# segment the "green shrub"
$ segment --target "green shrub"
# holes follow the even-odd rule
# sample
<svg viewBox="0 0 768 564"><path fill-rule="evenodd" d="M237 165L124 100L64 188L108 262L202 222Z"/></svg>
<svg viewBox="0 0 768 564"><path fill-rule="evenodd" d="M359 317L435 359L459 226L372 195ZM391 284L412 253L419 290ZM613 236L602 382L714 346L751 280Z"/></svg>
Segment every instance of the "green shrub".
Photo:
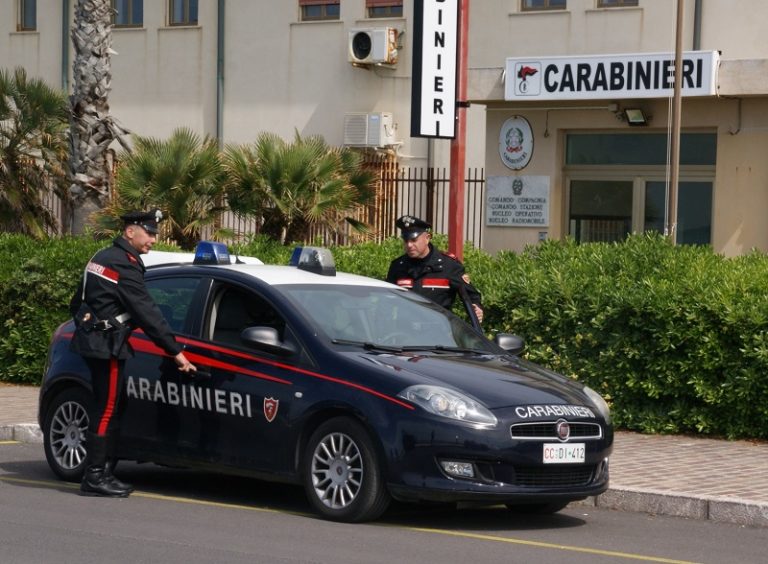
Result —
<svg viewBox="0 0 768 564"><path fill-rule="evenodd" d="M526 337L528 358L587 384L608 398L618 427L653 433L691 433L746 438L768 439L768 257L756 252L729 260L704 247L672 246L663 237L635 235L618 244L582 244L548 241L519 253L503 252L493 256L470 247L465 248L465 264L473 282L483 294L486 333L511 332ZM82 238L65 238L39 243L21 236L0 235L0 317L0 381L40 383L49 337L57 325L69 317L67 305L89 257L108 243ZM402 241L392 238L383 242L332 248L338 269L383 280L391 260L402 253ZM233 253L257 257L270 264L287 264L293 249L258 236L230 248ZM445 236L437 236L434 243L443 250L447 247Z"/></svg>

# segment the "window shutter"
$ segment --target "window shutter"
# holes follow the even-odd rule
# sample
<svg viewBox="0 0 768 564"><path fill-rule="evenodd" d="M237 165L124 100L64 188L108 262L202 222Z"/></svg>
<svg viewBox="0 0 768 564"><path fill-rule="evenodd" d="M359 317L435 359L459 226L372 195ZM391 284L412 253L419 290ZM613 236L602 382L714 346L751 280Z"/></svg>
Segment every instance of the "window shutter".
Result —
<svg viewBox="0 0 768 564"><path fill-rule="evenodd" d="M403 0L366 0L366 8L378 7L382 7L403 6Z"/></svg>
<svg viewBox="0 0 768 564"><path fill-rule="evenodd" d="M299 0L299 6L316 5L320 5L339 4L341 0Z"/></svg>

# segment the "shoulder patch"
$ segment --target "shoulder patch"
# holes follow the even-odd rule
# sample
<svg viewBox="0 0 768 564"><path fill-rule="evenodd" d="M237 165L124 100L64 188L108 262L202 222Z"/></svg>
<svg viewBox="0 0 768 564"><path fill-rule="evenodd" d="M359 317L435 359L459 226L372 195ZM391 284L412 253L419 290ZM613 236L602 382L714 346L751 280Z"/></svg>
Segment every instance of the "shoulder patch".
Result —
<svg viewBox="0 0 768 564"><path fill-rule="evenodd" d="M441 252L442 255L446 257L459 264L462 264L454 253L448 252Z"/></svg>

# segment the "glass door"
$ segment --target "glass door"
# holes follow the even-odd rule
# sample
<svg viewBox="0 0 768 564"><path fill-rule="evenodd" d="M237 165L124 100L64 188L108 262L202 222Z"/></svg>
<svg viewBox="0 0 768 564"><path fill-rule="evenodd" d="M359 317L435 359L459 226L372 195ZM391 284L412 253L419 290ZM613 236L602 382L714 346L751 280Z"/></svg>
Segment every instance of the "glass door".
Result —
<svg viewBox="0 0 768 564"><path fill-rule="evenodd" d="M676 242L680 244L711 244L712 218L712 197L713 187L712 182L702 181L679 181ZM666 181L646 181L645 189L644 231L654 230L663 233L665 225L665 213L667 200L666 187Z"/></svg>
<svg viewBox="0 0 768 564"><path fill-rule="evenodd" d="M580 242L610 242L623 240L632 230L633 198L633 182L629 180L572 180L570 184L569 225L569 234Z"/></svg>

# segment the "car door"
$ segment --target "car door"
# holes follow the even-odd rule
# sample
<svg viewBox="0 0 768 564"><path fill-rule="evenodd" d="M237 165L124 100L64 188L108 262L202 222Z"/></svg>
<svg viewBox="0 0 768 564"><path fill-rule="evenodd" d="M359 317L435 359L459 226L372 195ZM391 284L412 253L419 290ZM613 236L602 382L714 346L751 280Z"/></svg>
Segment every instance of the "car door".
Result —
<svg viewBox="0 0 768 564"><path fill-rule="evenodd" d="M125 376L124 408L121 420L121 448L129 449L134 455L149 454L156 460L175 458L184 455L185 445L189 447L191 441L184 425L184 408L188 402L190 377L179 372L174 360L155 345L140 331L134 331L130 341L135 353L126 363ZM200 304L204 299L211 280L191 275L184 275L146 280L147 288L180 342L189 341L192 336L195 324L199 325Z"/></svg>
<svg viewBox="0 0 768 564"><path fill-rule="evenodd" d="M293 331L270 301L252 289L229 282L217 282L212 291L203 328L204 337L208 340L207 361L210 366L210 378L196 384L200 398L196 402L196 421L190 421L189 426L196 438L199 451L208 462L271 472L290 471L294 454L291 406L302 394L302 384L297 376L301 366L307 366L308 358ZM280 341L289 345L295 352L289 355L271 353L248 346L241 338L243 330L250 327L267 327L275 330Z"/></svg>

